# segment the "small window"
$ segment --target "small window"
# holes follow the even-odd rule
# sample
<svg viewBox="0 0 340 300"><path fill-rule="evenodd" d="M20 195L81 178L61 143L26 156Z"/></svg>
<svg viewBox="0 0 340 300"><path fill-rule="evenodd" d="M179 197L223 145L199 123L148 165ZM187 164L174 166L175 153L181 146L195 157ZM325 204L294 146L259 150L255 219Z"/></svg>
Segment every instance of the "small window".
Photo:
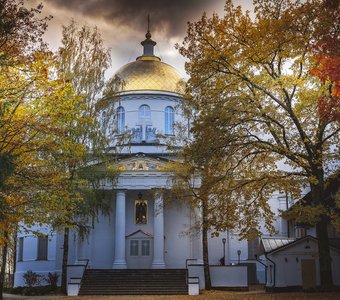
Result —
<svg viewBox="0 0 340 300"><path fill-rule="evenodd" d="M46 236L42 236L44 237L38 237L38 249L37 260L47 260L48 256L48 237Z"/></svg>
<svg viewBox="0 0 340 300"><path fill-rule="evenodd" d="M22 237L20 237L18 241L18 259L16 260L21 261L23 261L23 252L24 242L24 238Z"/></svg>
<svg viewBox="0 0 340 300"><path fill-rule="evenodd" d="M150 241L148 240L142 240L141 245L141 255L144 256L150 256Z"/></svg>
<svg viewBox="0 0 340 300"><path fill-rule="evenodd" d="M165 108L165 134L168 134L173 135L174 133L174 109L171 107L169 106Z"/></svg>
<svg viewBox="0 0 340 300"><path fill-rule="evenodd" d="M125 110L122 106L118 107L116 112L117 114L117 130L119 134L124 132L125 128Z"/></svg>
<svg viewBox="0 0 340 300"><path fill-rule="evenodd" d="M147 122L151 121L151 114L150 107L147 105L141 105L139 109L139 121L142 122Z"/></svg>
<svg viewBox="0 0 340 300"><path fill-rule="evenodd" d="M139 241L137 240L130 240L130 256L138 256Z"/></svg>
<svg viewBox="0 0 340 300"><path fill-rule="evenodd" d="M306 228L296 228L296 238L301 238L306 236L307 235L307 231Z"/></svg>

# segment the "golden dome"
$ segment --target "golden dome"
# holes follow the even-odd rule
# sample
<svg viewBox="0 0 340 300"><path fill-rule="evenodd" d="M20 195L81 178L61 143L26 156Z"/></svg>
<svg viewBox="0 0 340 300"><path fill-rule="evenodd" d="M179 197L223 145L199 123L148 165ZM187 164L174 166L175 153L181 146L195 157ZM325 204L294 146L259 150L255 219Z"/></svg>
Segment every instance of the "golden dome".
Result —
<svg viewBox="0 0 340 300"><path fill-rule="evenodd" d="M184 93L183 79L176 70L175 68L165 63L161 62L159 58L155 56L146 56L144 55L137 58L137 60L124 66L117 71L116 75L122 82L121 92L134 91L143 91L147 90L158 91L171 92L180 94Z"/></svg>

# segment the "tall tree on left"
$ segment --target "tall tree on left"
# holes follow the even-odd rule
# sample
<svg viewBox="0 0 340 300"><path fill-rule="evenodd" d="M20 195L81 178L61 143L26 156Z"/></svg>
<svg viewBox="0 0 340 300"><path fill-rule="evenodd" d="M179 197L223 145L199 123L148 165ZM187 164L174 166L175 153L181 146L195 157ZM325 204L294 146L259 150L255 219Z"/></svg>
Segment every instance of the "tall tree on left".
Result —
<svg viewBox="0 0 340 300"><path fill-rule="evenodd" d="M35 16L41 12L42 6L29 9L23 7L23 1L7 0L1 0L0 3L0 225L0 241L2 249L2 254L0 284L0 299L2 299L3 281L4 277L8 245L8 237L13 227L9 225L15 223L16 219L11 215L8 214L8 210L11 206L9 199L9 189L7 184L7 180L15 171L16 158L24 152L19 150L20 146L13 143L20 134L13 124L16 115L23 103L23 94L30 84L34 75L29 72L28 66L34 61L34 57L33 53L37 51L43 51L45 48L41 38L43 33L46 29L46 22L50 17L39 19ZM19 78L19 70L22 75L20 83L15 81Z"/></svg>
<svg viewBox="0 0 340 300"><path fill-rule="evenodd" d="M75 156L79 156L85 151L84 146L69 139L67 133L69 123L76 122L80 118L79 109L81 105L81 97L77 96L71 84L58 79L56 62L54 57L43 42L42 36L47 27L47 22L50 17L40 19L36 17L42 11L42 5L29 9L25 8L22 1L10 1L0 1L0 178L0 245L2 249L2 258L0 284L0 300L2 296L3 284L9 237L16 229L19 222L28 229L34 223L48 223L54 211L64 212L68 207L66 201L60 201L63 191L60 187L64 184L67 174L64 169L59 167L55 162L60 153L60 146L62 146Z"/></svg>

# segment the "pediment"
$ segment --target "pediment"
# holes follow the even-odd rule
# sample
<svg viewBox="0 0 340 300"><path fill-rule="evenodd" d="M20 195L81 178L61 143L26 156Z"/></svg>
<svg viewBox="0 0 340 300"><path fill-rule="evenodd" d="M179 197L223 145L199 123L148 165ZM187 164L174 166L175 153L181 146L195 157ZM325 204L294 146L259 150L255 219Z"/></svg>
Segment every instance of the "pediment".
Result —
<svg viewBox="0 0 340 300"><path fill-rule="evenodd" d="M128 158L118 160L115 164L115 167L120 171L162 171L166 167L167 163L166 161L159 159L141 155L142 156L139 156Z"/></svg>
<svg viewBox="0 0 340 300"><path fill-rule="evenodd" d="M146 232L142 230L138 230L126 236L128 238L153 238L153 235L150 233Z"/></svg>

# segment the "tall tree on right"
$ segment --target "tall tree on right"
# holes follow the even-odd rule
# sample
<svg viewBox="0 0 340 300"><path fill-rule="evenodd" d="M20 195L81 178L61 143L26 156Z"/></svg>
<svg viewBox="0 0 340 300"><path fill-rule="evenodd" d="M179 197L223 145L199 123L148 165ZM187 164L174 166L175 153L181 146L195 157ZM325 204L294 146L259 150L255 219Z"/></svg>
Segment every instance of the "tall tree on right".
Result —
<svg viewBox="0 0 340 300"><path fill-rule="evenodd" d="M179 49L181 54L187 58L186 69L190 77L187 86L189 103L198 111L192 130L195 140L204 140L198 151L205 152L204 147L212 148L211 154L216 153L227 164L216 164L216 172L232 174L233 182L229 181L223 185L223 189L231 193L248 191L247 197L256 199L256 194L252 195L246 187L257 182L272 181L279 189L298 194L297 189L307 185L311 189L312 199L310 205L304 207L303 215L308 217L308 222L315 224L319 243L320 278L322 287L327 288L333 285L328 233L327 228L328 224L339 217L334 207L324 196L325 184L325 176L334 172L339 167L339 121L335 118L324 118L319 109L321 98L331 96L334 77L328 76L326 80L312 74L319 62L315 59L315 44L329 34L338 39L340 35L339 23L333 21L339 18L339 4L332 1L332 5L325 5L324 1L312 0L304 2L285 0L254 0L255 18L227 0L223 18L215 14L211 18L204 14L200 20L189 24L187 35ZM195 154L189 160L196 160ZM206 134L207 130L214 134ZM338 68L333 74L339 73Z"/></svg>

